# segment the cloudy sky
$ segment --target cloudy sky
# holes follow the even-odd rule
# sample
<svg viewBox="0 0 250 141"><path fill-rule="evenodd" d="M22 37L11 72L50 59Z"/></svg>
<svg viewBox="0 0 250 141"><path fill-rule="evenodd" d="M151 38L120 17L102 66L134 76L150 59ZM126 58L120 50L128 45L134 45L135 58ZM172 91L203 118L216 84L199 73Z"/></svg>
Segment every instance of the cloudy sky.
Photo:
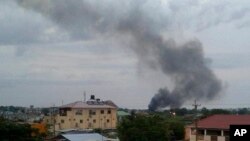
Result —
<svg viewBox="0 0 250 141"><path fill-rule="evenodd" d="M30 106L30 105L46 107L54 104L59 105L83 99L83 94L85 90L87 95L93 94L104 100L111 99L119 106L125 108L147 108L151 99L161 87L175 87L172 78L155 67L155 63L148 63L152 59L148 53L139 50L135 37L140 34L149 32L161 37L163 41L173 40L179 46L191 40L197 40L201 43L207 66L211 69L221 82L223 87L219 94L212 100L201 100L200 103L205 107L250 107L250 101L250 40L250 2L246 0L222 0L218 1L204 0L156 0L152 1L142 0L135 1L131 0L118 1L114 0L105 0L101 1L95 0L25 0L21 1L9 0L0 2L0 105ZM193 99L185 101L184 106L190 106Z"/></svg>

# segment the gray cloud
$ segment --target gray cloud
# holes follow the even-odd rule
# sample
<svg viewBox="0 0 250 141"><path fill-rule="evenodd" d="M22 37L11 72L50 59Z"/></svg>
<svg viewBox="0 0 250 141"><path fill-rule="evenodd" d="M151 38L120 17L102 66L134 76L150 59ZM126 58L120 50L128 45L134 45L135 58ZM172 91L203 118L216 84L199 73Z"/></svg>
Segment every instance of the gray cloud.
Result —
<svg viewBox="0 0 250 141"><path fill-rule="evenodd" d="M10 45L10 44L14 45L27 44L31 44L37 42L41 42L44 34L44 31L51 26L51 23L47 21L44 17L37 13L33 13L26 10L18 6L15 2L10 0L11 1L1 1L0 4L0 20L1 18L0 26L1 30L0 35L0 45Z"/></svg>

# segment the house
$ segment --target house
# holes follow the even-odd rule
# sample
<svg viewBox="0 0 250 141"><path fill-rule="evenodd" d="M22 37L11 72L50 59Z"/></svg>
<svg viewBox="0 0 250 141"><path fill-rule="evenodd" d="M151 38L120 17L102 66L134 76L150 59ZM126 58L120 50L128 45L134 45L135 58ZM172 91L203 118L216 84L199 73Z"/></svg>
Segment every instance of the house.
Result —
<svg viewBox="0 0 250 141"><path fill-rule="evenodd" d="M116 128L117 120L117 116L116 114L117 110L117 106L111 101L102 101L99 99L95 99L95 95L91 95L90 99L86 102L82 101L78 101L64 105L63 105L59 107L58 108L59 113L53 116L54 117L50 116L44 118L46 122L50 124L56 126L53 128L57 131L68 129L95 129L99 128L104 129L112 129Z"/></svg>
<svg viewBox="0 0 250 141"><path fill-rule="evenodd" d="M229 141L229 131L230 125L250 125L250 115L214 115L209 117L208 117L197 122L197 141ZM194 124L186 127L186 136L185 140L192 141L196 141L196 132Z"/></svg>

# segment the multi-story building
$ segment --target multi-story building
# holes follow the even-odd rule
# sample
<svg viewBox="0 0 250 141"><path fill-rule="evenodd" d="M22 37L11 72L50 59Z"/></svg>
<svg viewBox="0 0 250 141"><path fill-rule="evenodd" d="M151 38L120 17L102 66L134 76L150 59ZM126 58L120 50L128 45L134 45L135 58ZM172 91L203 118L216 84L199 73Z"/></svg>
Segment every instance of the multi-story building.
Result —
<svg viewBox="0 0 250 141"><path fill-rule="evenodd" d="M250 123L250 115L215 115L199 120L197 124L197 132L194 125L187 126L186 129L186 139L184 140L190 141L229 141L229 131L230 125L249 125ZM197 136L197 140L196 139Z"/></svg>
<svg viewBox="0 0 250 141"><path fill-rule="evenodd" d="M47 117L45 120L55 126L55 130L74 129L94 129L98 128L105 129L112 129L116 128L117 120L117 106L111 101L102 101L99 99L95 99L95 95L91 95L91 99L85 102L83 101L79 101L68 104L58 107L59 113L55 115L51 118L51 117ZM51 122L51 119L53 120L54 118L54 122Z"/></svg>

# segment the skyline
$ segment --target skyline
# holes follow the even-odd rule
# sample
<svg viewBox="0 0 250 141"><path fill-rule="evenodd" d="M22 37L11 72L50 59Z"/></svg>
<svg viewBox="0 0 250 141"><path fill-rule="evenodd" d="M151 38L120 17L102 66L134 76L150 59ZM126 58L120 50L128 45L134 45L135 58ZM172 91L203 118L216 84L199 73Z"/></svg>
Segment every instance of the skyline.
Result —
<svg viewBox="0 0 250 141"><path fill-rule="evenodd" d="M84 90L89 96L93 94L104 100L113 100L119 107L145 109L158 89L166 86L173 90L174 85L173 80L159 69L154 69L154 66L146 66L134 48L132 37L127 37L116 31L117 21L121 21L131 13L142 13L146 16L139 20L146 22L155 32L159 33L165 40L174 39L177 45L182 45L189 40L199 40L202 45L204 55L207 61L208 66L222 82L223 88L218 97L211 101L201 100L202 107L210 107L216 105L237 107L243 105L250 107L249 99L250 81L250 44L249 40L250 28L250 4L247 0L235 1L224 0L220 1L207 1L189 0L184 2L177 0L166 0L150 1L142 0L137 2L129 1L118 1L109 0L101 2L88 0L80 1L67 1L33 0L19 1L0 1L0 61L0 90L1 96L0 105L27 106L31 105L44 107L54 105L61 105L62 101L69 103L83 99ZM190 100L183 105L189 105L194 101Z"/></svg>

